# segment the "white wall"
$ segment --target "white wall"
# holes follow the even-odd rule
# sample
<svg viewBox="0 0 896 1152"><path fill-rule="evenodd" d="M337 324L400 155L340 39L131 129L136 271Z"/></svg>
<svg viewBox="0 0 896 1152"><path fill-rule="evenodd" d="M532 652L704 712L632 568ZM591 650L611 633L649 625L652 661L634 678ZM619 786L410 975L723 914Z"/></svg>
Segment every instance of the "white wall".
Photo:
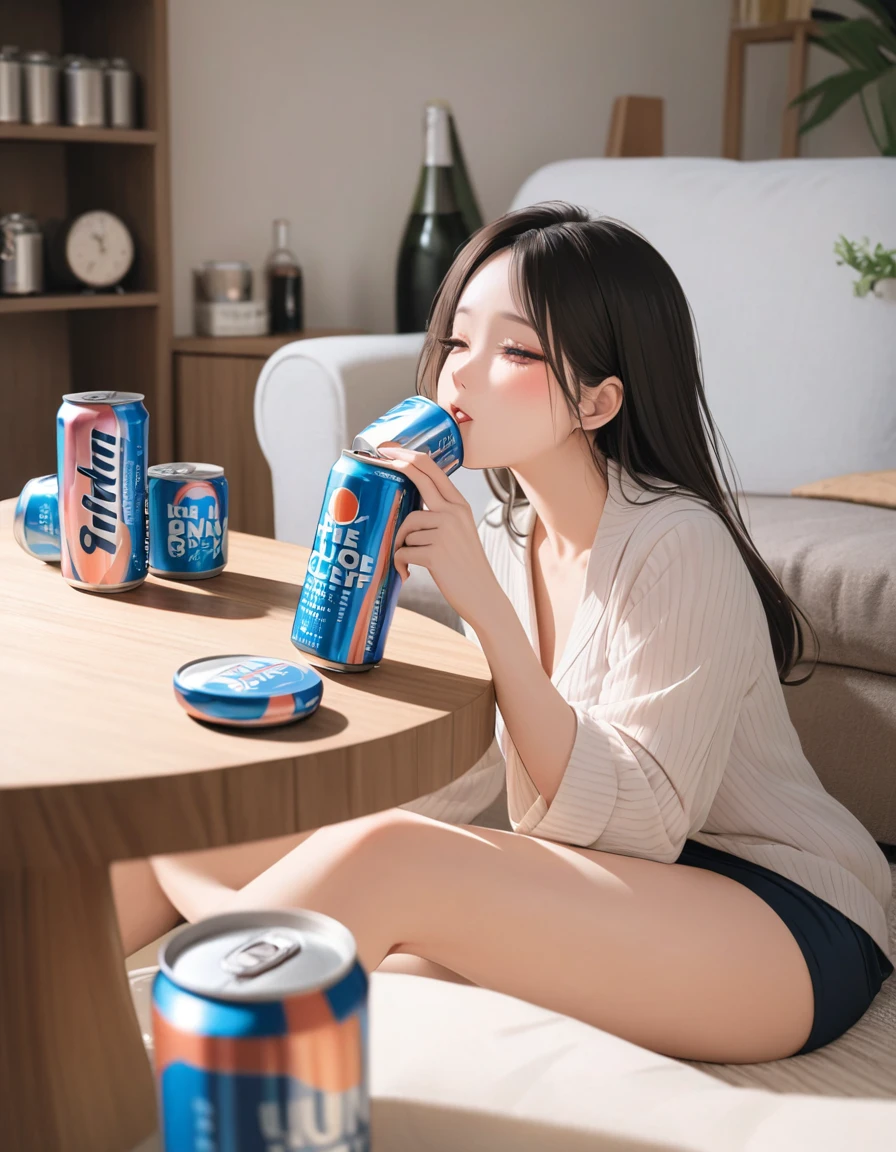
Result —
<svg viewBox="0 0 896 1152"><path fill-rule="evenodd" d="M373 332L394 331L394 262L421 164L423 104L430 98L446 98L452 106L484 218L500 216L528 172L554 159L603 154L613 98L625 92L665 97L667 155L719 155L721 142L722 102L729 8L725 0L250 0L169 0L172 192L176 333L192 329L191 268L204 259L240 259L253 263L261 295L260 266L270 245L270 220L288 216L305 283L305 326L357 326ZM776 155L786 80L785 50L773 45L750 52L745 158ZM870 154L873 149L855 104L807 139L804 155ZM813 60L812 80L828 64Z"/></svg>

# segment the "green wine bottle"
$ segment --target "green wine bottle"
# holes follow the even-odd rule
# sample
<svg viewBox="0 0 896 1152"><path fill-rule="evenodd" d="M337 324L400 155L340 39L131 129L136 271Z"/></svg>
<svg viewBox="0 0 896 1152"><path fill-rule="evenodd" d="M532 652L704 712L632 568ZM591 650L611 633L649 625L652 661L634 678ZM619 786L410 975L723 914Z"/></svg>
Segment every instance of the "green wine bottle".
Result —
<svg viewBox="0 0 896 1152"><path fill-rule="evenodd" d="M466 226L471 234L482 227L483 219L468 172L454 116L448 103L442 100L432 100L431 104L445 108L448 114L451 144L453 185L457 202Z"/></svg>
<svg viewBox="0 0 896 1152"><path fill-rule="evenodd" d="M449 114L445 107L431 102L425 109L425 137L424 158L413 203L398 255L396 282L397 332L422 332L427 328L433 300L459 249L472 233L463 218L454 190Z"/></svg>

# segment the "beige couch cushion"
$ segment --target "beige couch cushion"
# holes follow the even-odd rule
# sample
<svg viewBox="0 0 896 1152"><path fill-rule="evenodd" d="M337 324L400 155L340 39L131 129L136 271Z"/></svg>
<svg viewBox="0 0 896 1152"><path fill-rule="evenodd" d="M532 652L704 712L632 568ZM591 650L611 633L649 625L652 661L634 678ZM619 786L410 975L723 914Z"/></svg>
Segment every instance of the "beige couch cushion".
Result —
<svg viewBox="0 0 896 1152"><path fill-rule="evenodd" d="M656 1054L586 1024L485 989L407 975L374 972L371 979L371 1080L373 1147L394 1152L490 1152L544 1149L553 1152L637 1152L745 1152L840 1152L848 1147L868 1152L893 1152L896 1129L896 974L886 982L866 1015L840 1039L812 1053L776 1062L747 1065L721 1065L675 1060ZM151 968L131 971L135 1007L149 1048ZM152 962L156 946L128 962ZM891 941L896 945L896 904L890 918ZM157 1152L152 1140L140 1152ZM495 809L492 823L500 824L501 812Z"/></svg>
<svg viewBox="0 0 896 1152"><path fill-rule="evenodd" d="M741 499L742 513L758 550L798 606L808 614L820 637L820 661L896 675L896 510L828 500L753 495Z"/></svg>

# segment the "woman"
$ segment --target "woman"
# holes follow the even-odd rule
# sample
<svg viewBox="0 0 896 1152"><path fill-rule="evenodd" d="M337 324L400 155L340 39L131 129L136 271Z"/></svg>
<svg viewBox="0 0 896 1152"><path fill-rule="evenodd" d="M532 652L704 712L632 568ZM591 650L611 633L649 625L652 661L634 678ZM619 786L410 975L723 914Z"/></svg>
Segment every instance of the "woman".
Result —
<svg viewBox="0 0 896 1152"><path fill-rule="evenodd" d="M861 1016L892 969L885 914L892 895L888 864L868 831L824 789L803 755L780 686L804 652L795 607L753 547L724 474L700 376L696 339L683 290L663 258L633 230L565 203L546 203L511 213L478 231L459 253L436 299L419 366L418 389L456 413L468 468L486 469L497 499L478 527L458 488L425 456L394 449L391 462L416 482L426 507L405 519L394 560L404 579L411 564L425 567L489 659L499 708L495 746L465 776L423 801L291 838L115 866L113 880L127 952L177 922L244 907L305 907L331 914L352 929L366 970L397 968L474 982L569 1014L660 1053L699 1061L754 1062L810 1051L839 1036ZM512 832L464 826L495 799L505 778Z"/></svg>

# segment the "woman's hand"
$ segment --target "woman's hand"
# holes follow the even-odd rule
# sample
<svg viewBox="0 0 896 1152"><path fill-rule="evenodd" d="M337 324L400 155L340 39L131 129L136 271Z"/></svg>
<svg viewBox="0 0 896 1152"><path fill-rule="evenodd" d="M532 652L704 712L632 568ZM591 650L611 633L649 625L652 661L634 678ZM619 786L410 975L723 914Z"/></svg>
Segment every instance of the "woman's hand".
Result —
<svg viewBox="0 0 896 1152"><path fill-rule="evenodd" d="M408 577L410 564L420 565L428 570L442 594L460 616L475 628L477 622L488 618L502 592L485 555L470 505L449 478L427 454L396 447L382 447L377 451L391 459L382 462L404 473L415 484L426 507L410 513L400 526L395 540L394 564L403 581Z"/></svg>

